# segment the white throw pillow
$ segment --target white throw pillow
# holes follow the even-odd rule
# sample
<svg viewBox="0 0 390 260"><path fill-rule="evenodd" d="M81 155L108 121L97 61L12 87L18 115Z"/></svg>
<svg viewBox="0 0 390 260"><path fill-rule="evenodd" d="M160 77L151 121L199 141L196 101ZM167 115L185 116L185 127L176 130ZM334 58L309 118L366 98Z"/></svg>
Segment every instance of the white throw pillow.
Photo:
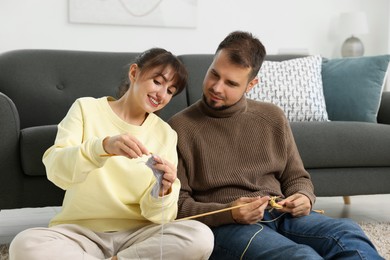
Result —
<svg viewBox="0 0 390 260"><path fill-rule="evenodd" d="M281 108L285 113L289 121L328 121L328 117L323 90L322 78L321 74L322 58L318 55L282 61L264 61L258 75L259 79L259 83L249 92L245 95L250 99L273 103Z"/></svg>

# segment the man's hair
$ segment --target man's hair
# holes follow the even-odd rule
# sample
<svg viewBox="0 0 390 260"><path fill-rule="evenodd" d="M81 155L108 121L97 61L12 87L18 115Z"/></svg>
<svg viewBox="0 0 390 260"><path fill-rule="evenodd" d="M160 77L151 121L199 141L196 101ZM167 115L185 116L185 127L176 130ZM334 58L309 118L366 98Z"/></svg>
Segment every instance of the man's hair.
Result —
<svg viewBox="0 0 390 260"><path fill-rule="evenodd" d="M266 53L265 47L258 38L254 37L251 33L247 32L239 31L234 31L229 34L219 45L216 51L216 53L223 49L228 53L229 58L232 63L247 68L251 68L251 72L249 75L249 81L256 77L264 60Z"/></svg>

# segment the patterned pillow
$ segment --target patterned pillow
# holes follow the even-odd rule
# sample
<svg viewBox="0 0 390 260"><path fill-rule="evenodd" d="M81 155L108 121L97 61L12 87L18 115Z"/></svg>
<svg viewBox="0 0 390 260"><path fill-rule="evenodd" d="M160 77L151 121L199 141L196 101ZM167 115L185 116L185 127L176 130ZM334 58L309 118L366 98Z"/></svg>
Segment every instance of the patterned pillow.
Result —
<svg viewBox="0 0 390 260"><path fill-rule="evenodd" d="M275 61L264 61L258 75L259 82L246 96L251 99L273 103L281 108L285 113L289 121L328 121L328 117L323 90L322 78L321 73L322 57L317 55L277 62Z"/></svg>

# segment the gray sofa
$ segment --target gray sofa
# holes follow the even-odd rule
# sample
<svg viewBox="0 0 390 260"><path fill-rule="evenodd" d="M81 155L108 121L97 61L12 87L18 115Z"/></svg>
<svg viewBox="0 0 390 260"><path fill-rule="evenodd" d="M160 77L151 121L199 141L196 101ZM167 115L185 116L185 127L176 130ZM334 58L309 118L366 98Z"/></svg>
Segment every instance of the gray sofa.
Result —
<svg viewBox="0 0 390 260"><path fill-rule="evenodd" d="M119 83L127 69L126 65L134 59L136 53L121 53L51 50L18 50L0 54L0 209L6 209L26 207L57 206L62 204L63 191L46 179L44 167L41 160L44 151L53 143L56 133L56 126L65 115L70 106L76 98L84 96L99 97L109 95L115 96ZM390 92L383 93L377 123L349 122L291 122L292 129L305 166L311 174L317 196L341 196L390 193ZM167 119L175 113L200 99L203 77L214 56L207 54L179 55L190 72L189 87L179 95L161 112L161 117ZM283 60L297 57L289 55L268 55L267 60Z"/></svg>

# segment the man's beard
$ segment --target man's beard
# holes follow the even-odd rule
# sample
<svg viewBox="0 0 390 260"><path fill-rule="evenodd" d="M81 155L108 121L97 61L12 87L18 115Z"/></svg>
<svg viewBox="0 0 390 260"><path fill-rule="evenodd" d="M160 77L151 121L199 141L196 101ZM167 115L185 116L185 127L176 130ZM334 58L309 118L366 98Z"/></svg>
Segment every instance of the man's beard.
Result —
<svg viewBox="0 0 390 260"><path fill-rule="evenodd" d="M219 107L216 107L217 102L214 101L210 99L209 101L206 97L205 99L205 103L212 109L216 111L221 111L229 108L233 106L239 102L243 97L244 99L244 94L236 103L229 105L223 105Z"/></svg>
<svg viewBox="0 0 390 260"><path fill-rule="evenodd" d="M218 111L226 109L231 106L229 106L223 105L219 107L215 106L217 105L217 102L212 100L211 98L207 99L205 94L205 101L206 101L205 103L212 109ZM208 92L212 95L217 96L219 96L211 90Z"/></svg>
<svg viewBox="0 0 390 260"><path fill-rule="evenodd" d="M217 102L210 100L208 103L206 100L206 104L212 109L218 111L224 110L230 107L230 106L223 105L219 107L216 106Z"/></svg>

